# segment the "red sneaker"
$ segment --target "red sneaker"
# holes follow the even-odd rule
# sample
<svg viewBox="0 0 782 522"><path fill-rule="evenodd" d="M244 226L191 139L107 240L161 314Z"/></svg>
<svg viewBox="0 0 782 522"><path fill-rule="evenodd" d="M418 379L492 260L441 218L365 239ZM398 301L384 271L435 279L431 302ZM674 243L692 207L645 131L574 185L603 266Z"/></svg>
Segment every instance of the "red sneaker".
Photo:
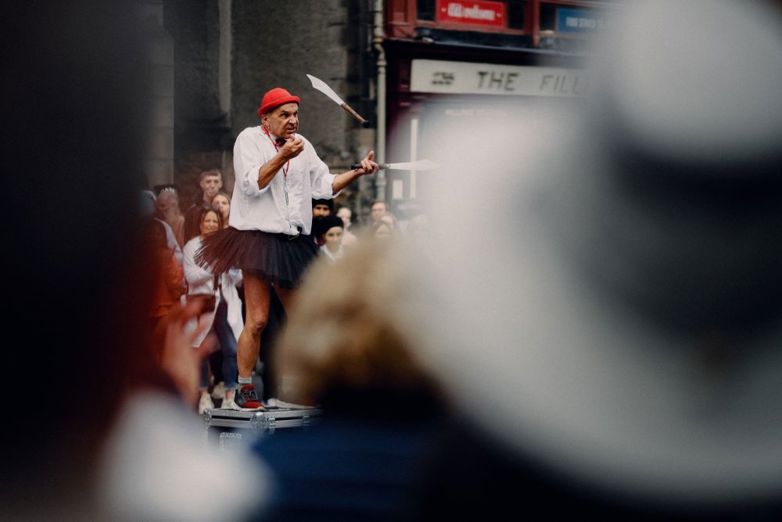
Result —
<svg viewBox="0 0 782 522"><path fill-rule="evenodd" d="M257 393L253 384L244 384L237 389L234 400L236 405L242 410L256 410L263 409L264 405L259 399Z"/></svg>

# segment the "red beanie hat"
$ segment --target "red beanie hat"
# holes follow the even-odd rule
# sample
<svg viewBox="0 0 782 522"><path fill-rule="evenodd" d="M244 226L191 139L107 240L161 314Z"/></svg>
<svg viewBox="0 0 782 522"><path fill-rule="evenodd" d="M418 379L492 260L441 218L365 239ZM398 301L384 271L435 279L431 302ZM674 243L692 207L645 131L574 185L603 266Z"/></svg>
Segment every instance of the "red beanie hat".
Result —
<svg viewBox="0 0 782 522"><path fill-rule="evenodd" d="M263 97L257 112L259 119L264 114L281 105L288 103L300 103L300 98L289 93L286 89L279 87L275 87L266 92Z"/></svg>

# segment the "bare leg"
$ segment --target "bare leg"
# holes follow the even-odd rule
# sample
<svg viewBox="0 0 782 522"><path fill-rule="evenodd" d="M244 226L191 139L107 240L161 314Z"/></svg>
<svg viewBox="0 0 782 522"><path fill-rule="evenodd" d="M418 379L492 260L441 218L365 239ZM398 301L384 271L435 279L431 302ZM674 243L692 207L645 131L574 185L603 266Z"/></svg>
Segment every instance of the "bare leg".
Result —
<svg viewBox="0 0 782 522"><path fill-rule="evenodd" d="M243 281L245 296L246 314L244 327L237 342L237 356L238 376L244 378L251 378L260 350L260 344L261 334L268 321L271 288L267 279L245 271L243 275Z"/></svg>
<svg viewBox="0 0 782 522"><path fill-rule="evenodd" d="M291 289L275 288L275 291L286 313L289 313L296 294L295 289Z"/></svg>

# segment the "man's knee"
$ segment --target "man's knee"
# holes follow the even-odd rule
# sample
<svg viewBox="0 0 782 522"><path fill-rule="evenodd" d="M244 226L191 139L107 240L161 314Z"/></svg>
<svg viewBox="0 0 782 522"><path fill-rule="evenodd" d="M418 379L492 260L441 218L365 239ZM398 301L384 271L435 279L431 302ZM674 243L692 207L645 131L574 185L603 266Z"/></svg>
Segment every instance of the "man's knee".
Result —
<svg viewBox="0 0 782 522"><path fill-rule="evenodd" d="M262 332L266 326L268 322L268 317L264 317L259 315L259 316L247 318L246 322L244 327L254 336L252 337L260 336Z"/></svg>

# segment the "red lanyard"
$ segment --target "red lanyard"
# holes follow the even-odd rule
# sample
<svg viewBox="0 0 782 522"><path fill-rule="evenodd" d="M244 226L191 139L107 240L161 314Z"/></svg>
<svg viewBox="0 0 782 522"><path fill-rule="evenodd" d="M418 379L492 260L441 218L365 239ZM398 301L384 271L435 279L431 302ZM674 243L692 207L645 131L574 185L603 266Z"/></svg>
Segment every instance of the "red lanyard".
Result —
<svg viewBox="0 0 782 522"><path fill-rule="evenodd" d="M266 135L273 145L275 149L275 151L279 151L279 149L277 143L271 137L268 131L265 127L261 127ZM288 160L284 166L282 168L284 176L287 178L287 174L289 169L290 160Z"/></svg>

